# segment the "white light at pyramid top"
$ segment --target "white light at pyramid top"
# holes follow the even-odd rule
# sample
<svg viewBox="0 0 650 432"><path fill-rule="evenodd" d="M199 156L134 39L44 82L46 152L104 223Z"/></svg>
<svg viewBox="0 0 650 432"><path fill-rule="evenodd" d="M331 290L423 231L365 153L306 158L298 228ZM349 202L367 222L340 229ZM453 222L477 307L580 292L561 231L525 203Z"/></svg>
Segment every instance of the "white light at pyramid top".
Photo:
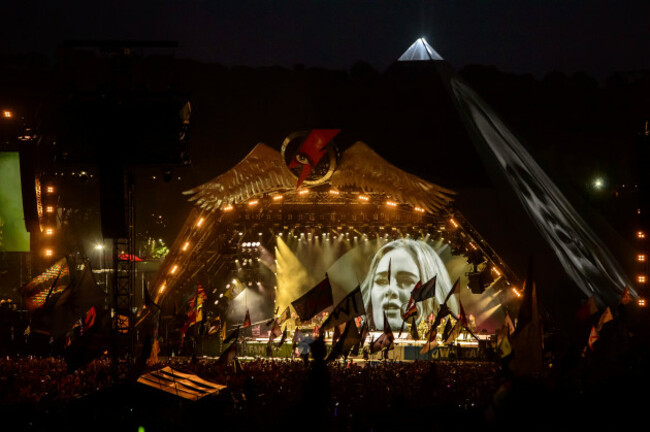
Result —
<svg viewBox="0 0 650 432"><path fill-rule="evenodd" d="M426 41L422 36L414 42L398 59L398 61L421 61L440 60L444 60Z"/></svg>

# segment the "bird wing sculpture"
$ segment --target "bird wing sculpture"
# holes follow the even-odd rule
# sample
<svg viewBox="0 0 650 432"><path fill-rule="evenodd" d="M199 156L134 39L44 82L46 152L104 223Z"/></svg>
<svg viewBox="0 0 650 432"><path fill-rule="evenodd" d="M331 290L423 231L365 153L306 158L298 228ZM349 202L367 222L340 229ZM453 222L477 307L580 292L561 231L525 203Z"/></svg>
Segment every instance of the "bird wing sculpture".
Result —
<svg viewBox="0 0 650 432"><path fill-rule="evenodd" d="M182 193L193 196L188 201L195 201L195 205L205 210L218 210L222 205L230 203L237 204L248 200L253 197L279 190L284 190L295 188L296 180L287 169L285 164L279 152L262 143L260 143L240 162L230 170L201 185Z"/></svg>
<svg viewBox="0 0 650 432"><path fill-rule="evenodd" d="M357 188L370 193L385 193L397 201L420 207L434 214L438 213L449 205L453 200L451 196L454 192L421 179L398 168L388 162L376 153L363 142L357 142L343 153L341 162L331 179L332 186L338 188Z"/></svg>

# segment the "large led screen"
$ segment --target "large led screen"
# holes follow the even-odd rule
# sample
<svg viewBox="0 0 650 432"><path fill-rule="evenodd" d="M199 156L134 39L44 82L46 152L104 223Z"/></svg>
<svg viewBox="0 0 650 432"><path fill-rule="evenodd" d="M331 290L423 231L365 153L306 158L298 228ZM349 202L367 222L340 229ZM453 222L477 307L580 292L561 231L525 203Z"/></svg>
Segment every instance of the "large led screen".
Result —
<svg viewBox="0 0 650 432"><path fill-rule="evenodd" d="M457 278L460 283L460 300L466 312L471 315L478 328L492 330L499 325L503 317L500 307L501 299L497 291L498 284L492 283L482 294L474 294L467 288L468 274L474 270L462 253L454 254L449 245L442 239L432 239L427 236L416 240L408 237L392 238L385 236L369 237L344 233L339 235L312 236L300 235L278 236L275 257L277 283L276 296L276 306L280 310L323 279L327 275L332 286L335 303L360 285L369 323L371 328L383 329L384 312L392 329L402 328L402 316L414 286L419 282L425 283L435 276L437 280L435 297L418 304L417 322L435 316ZM458 296L452 296L448 304L453 313L458 313Z"/></svg>
<svg viewBox="0 0 650 432"><path fill-rule="evenodd" d="M19 160L19 152L0 152L0 252L29 252L30 244L30 236L26 229L23 210Z"/></svg>

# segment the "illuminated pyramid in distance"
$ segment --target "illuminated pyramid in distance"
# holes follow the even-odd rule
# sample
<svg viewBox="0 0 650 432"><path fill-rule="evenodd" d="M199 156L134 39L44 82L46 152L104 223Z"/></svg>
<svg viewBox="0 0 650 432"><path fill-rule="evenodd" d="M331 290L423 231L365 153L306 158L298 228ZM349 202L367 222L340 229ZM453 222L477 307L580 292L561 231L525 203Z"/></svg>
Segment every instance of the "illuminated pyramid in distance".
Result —
<svg viewBox="0 0 650 432"><path fill-rule="evenodd" d="M418 38L398 59L398 61L421 61L440 60L444 59L428 44L424 38Z"/></svg>

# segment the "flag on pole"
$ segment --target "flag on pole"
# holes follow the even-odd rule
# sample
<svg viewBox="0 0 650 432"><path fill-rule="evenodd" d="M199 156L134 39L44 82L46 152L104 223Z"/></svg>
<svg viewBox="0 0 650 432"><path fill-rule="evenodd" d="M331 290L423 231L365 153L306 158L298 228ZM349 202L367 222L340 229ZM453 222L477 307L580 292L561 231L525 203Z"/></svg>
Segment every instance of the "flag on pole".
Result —
<svg viewBox="0 0 650 432"><path fill-rule="evenodd" d="M278 317L278 321L279 325L282 325L285 321L289 320L291 316L290 308L291 307L287 306L282 314Z"/></svg>
<svg viewBox="0 0 650 432"><path fill-rule="evenodd" d="M531 259L524 285L522 302L520 306L517 326L510 340L511 345L514 356L509 365L511 371L516 375L533 375L542 371L542 337L536 292L536 286L533 276L533 264Z"/></svg>
<svg viewBox="0 0 650 432"><path fill-rule="evenodd" d="M248 308L246 311L246 314L242 325L241 328L246 328L251 326L251 320L249 310Z"/></svg>
<svg viewBox="0 0 650 432"><path fill-rule="evenodd" d="M282 330L280 324L278 323L278 319L274 319L276 320L273 320L273 324L269 337L269 342L282 335Z"/></svg>
<svg viewBox="0 0 650 432"><path fill-rule="evenodd" d="M460 320L461 319L457 320L455 324L447 336L447 338L444 338L444 334L443 337L444 343L448 345L449 344L454 342L458 337L460 333L460 330L463 328Z"/></svg>
<svg viewBox="0 0 650 432"><path fill-rule="evenodd" d="M358 355L358 354L360 350L363 346L367 337L369 330L367 321L364 321L360 332L360 338L359 343L356 344L353 348L351 354L354 356Z"/></svg>
<svg viewBox="0 0 650 432"><path fill-rule="evenodd" d="M386 315L384 312L384 332L375 340L371 342L370 350L372 354L383 349L392 349L393 347L394 336Z"/></svg>
<svg viewBox="0 0 650 432"><path fill-rule="evenodd" d="M411 293L411 297L415 303L434 297L435 297L435 292L437 277L437 275L431 279L424 284L423 285L419 283L415 286Z"/></svg>
<svg viewBox="0 0 650 432"><path fill-rule="evenodd" d="M327 329L344 323L354 318L365 314L366 313L360 288L358 285L354 290L347 295L337 304L321 326L321 329Z"/></svg>
<svg viewBox="0 0 650 432"><path fill-rule="evenodd" d="M590 334L588 340L588 344L589 348L593 351L595 342L599 339L600 335L596 328L592 326Z"/></svg>
<svg viewBox="0 0 650 432"><path fill-rule="evenodd" d="M325 279L298 299L292 302L294 308L301 321L307 321L314 317L314 316L328 307L333 305L332 290L327 274Z"/></svg>
<svg viewBox="0 0 650 432"><path fill-rule="evenodd" d="M599 333L603 326L603 325L613 320L613 316L609 307L607 307L605 311L603 313L600 318L597 326L596 329Z"/></svg>
<svg viewBox="0 0 650 432"><path fill-rule="evenodd" d="M420 354L425 354L435 348L438 344L436 340L437 332L437 328L432 326L429 330L428 334L427 335L427 341L424 345L420 351Z"/></svg>
<svg viewBox="0 0 650 432"><path fill-rule="evenodd" d="M358 345L361 340L359 333L354 320L351 320L343 324L345 327L339 341L333 346L332 350L325 360L327 362L334 360L339 356L348 353L354 346Z"/></svg>
<svg viewBox="0 0 650 432"><path fill-rule="evenodd" d="M410 326L411 338L412 336L413 340L419 340L419 335L416 322L416 318L417 317L413 316Z"/></svg>
<svg viewBox="0 0 650 432"><path fill-rule="evenodd" d="M443 332L442 336L442 340L445 341L449 338L449 334L450 335L453 328L452 324L451 323L451 318L447 319Z"/></svg>
<svg viewBox="0 0 650 432"><path fill-rule="evenodd" d="M277 346L279 348L284 344L288 334L286 327L282 333L281 338Z"/></svg>

